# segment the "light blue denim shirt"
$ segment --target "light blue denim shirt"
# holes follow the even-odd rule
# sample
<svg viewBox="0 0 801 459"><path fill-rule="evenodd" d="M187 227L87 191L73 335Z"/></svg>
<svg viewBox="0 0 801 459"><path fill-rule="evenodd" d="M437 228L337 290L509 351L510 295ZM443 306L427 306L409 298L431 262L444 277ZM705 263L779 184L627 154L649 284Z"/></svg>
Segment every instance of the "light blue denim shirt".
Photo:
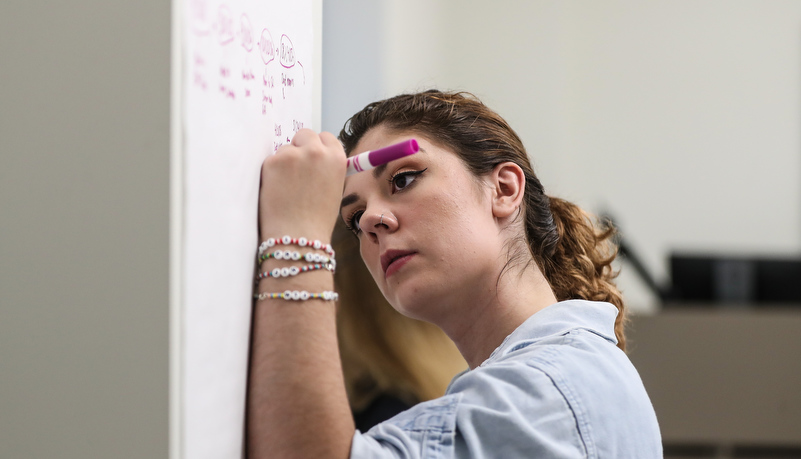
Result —
<svg viewBox="0 0 801 459"><path fill-rule="evenodd" d="M353 438L350 457L354 459L373 458L579 458L639 459L662 458L661 438L654 410L637 372L627 357L616 345L614 326L617 310L612 304L579 300L571 300L554 304L536 313L515 330L479 367L456 376L443 397L419 404L363 433L357 431Z"/></svg>

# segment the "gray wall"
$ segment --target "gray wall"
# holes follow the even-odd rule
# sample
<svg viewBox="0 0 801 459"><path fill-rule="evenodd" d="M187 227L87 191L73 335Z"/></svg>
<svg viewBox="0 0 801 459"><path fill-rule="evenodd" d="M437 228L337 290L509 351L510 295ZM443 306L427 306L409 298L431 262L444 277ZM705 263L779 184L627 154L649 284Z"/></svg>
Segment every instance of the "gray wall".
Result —
<svg viewBox="0 0 801 459"><path fill-rule="evenodd" d="M0 271L0 458L159 458L168 454L169 182L169 152L170 2L148 0L135 2L3 0L0 4Z"/></svg>

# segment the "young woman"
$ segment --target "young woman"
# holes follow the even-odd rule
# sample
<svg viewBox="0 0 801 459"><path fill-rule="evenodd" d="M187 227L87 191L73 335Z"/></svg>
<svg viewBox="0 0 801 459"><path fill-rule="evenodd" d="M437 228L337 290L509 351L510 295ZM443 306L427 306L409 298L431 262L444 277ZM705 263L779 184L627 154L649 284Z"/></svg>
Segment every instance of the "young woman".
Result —
<svg viewBox="0 0 801 459"><path fill-rule="evenodd" d="M413 137L419 141L421 152L345 179L346 155L333 135L301 130L289 145L264 162L260 200L261 239L289 236L284 242L305 247L298 237L329 241L338 213L359 240L362 259L385 297L402 314L438 325L454 342L471 368L454 379L444 397L420 404L364 433L355 430L349 411L336 344L335 313L331 293L301 301L284 299L331 291L332 275L323 268L288 277L274 276L261 279L255 314L248 423L250 457L403 458L523 458L662 458L658 423L638 374L625 355L623 300L613 283L611 229L595 229L588 214L566 201L548 197L534 174L521 140L503 119L470 95L428 91L373 103L350 119L340 137L347 155L376 149ZM261 265L264 272L287 263L270 257Z"/></svg>

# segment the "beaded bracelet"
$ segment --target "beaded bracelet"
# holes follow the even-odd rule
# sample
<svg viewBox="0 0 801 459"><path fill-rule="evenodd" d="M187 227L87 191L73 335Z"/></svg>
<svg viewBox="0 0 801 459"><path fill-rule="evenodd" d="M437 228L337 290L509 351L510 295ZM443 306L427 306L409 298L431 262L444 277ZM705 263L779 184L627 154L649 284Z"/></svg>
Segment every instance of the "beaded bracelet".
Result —
<svg viewBox="0 0 801 459"><path fill-rule="evenodd" d="M322 299L326 301L338 301L338 293L331 291L325 291L321 293L311 293L307 291L287 290L281 293L269 293L267 292L254 295L254 298L258 300L273 299L283 299L289 301L293 300L296 301L304 301L312 299Z"/></svg>
<svg viewBox="0 0 801 459"><path fill-rule="evenodd" d="M332 257L336 256L331 244L324 244L318 240L308 240L307 238L303 237L295 239L287 235L280 238L269 238L260 244L258 251L259 258L267 249L275 246L276 245L298 245L302 247L311 247L317 250L323 250Z"/></svg>
<svg viewBox="0 0 801 459"><path fill-rule="evenodd" d="M328 263L324 264L317 264L305 265L301 267L295 266L280 268L275 268L270 271L266 271L258 274L257 279L261 279L270 277L275 278L288 277L295 276L303 272L306 272L324 269L334 272L336 268L331 264Z"/></svg>
<svg viewBox="0 0 801 459"><path fill-rule="evenodd" d="M268 259L273 258L277 260L300 260L301 258L310 263L331 263L335 264L335 259L321 254L310 252L302 254L298 251L291 251L287 250L285 251L277 250L273 252L261 254L258 259L259 263Z"/></svg>

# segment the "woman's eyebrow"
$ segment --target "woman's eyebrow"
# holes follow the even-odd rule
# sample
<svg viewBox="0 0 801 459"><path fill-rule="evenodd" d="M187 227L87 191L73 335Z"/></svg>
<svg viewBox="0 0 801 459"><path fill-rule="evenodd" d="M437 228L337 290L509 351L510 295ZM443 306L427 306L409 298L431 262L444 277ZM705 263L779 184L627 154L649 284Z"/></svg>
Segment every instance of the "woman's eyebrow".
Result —
<svg viewBox="0 0 801 459"><path fill-rule="evenodd" d="M358 200L358 195L354 193L353 193L344 197L341 201L340 208L342 208L355 202Z"/></svg>
<svg viewBox="0 0 801 459"><path fill-rule="evenodd" d="M358 194L353 193L346 196L341 200L340 209L355 202L359 199ZM372 175L377 179L387 168L388 164L385 163L376 167L372 171ZM426 153L426 152L422 147L419 148L419 152Z"/></svg>
<svg viewBox="0 0 801 459"><path fill-rule="evenodd" d="M378 179L384 172L387 168L389 163L385 163L385 164L380 165L373 169L372 174L375 179ZM423 153L423 154L427 153L426 150L421 147L419 147L419 151L417 154Z"/></svg>
<svg viewBox="0 0 801 459"><path fill-rule="evenodd" d="M388 165L388 163L387 163L380 165L373 169L372 174L375 179L378 179L381 175L386 169Z"/></svg>

